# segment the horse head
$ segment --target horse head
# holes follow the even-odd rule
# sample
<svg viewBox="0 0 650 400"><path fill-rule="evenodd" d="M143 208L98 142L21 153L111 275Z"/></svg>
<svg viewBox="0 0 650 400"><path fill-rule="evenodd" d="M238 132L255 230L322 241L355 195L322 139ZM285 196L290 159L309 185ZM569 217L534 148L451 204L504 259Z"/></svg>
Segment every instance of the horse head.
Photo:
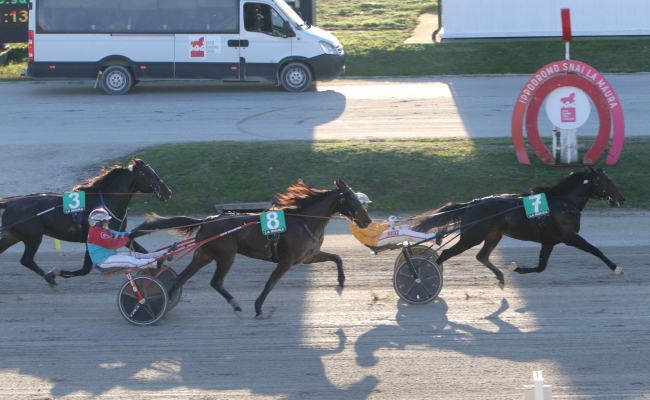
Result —
<svg viewBox="0 0 650 400"><path fill-rule="evenodd" d="M160 201L167 201L171 196L172 192L168 187L149 165L140 159L134 158L128 168L133 173L137 174L135 182L136 188L139 191L143 193L150 193Z"/></svg>
<svg viewBox="0 0 650 400"><path fill-rule="evenodd" d="M590 170L592 177L584 182L594 184L594 195L599 198L607 200L614 207L618 207L626 200L608 176L601 168L595 169L590 167Z"/></svg>
<svg viewBox="0 0 650 400"><path fill-rule="evenodd" d="M368 226L372 220L369 216L354 192L343 180L339 178L335 182L338 189L339 205L339 212L355 222L362 229Z"/></svg>

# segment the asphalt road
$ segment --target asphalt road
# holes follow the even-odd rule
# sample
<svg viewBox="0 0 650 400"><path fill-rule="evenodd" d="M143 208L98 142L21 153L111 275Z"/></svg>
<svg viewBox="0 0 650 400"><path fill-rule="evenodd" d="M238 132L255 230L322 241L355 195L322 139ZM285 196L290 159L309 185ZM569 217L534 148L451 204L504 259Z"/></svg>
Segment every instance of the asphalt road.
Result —
<svg viewBox="0 0 650 400"><path fill-rule="evenodd" d="M295 266L279 283L264 303L268 319L254 320L253 304L274 266L239 257L225 284L244 306L244 319L235 317L230 307L208 284L215 266L208 266L187 283L182 301L156 326L140 328L128 324L117 311L116 298L124 277L101 278L96 271L85 277L64 280L54 289L20 264L21 244L0 255L3 275L0 296L0 399L80 398L249 398L504 399L523 398L523 385L532 384L532 371L542 370L547 384L553 385L554 399L650 399L648 325L650 240L647 227L649 212L609 210L583 214L582 234L625 270L626 276L614 276L596 257L559 245L545 273L522 276L507 272L505 290L498 289L492 274L475 260L473 251L446 262L444 287L438 300L425 306L408 306L399 301L392 287L394 251L373 256L347 233L345 222L332 221L323 250L339 253L344 260L348 284L341 297L335 292L336 276L333 264ZM125 97L107 96L87 83L0 83L0 107L5 117L1 129L0 196L69 189L110 160L151 144L202 140L331 139L453 136L486 137L509 136L510 112L526 76L373 80L337 80L306 93L288 94L271 87L248 87L207 84L142 83ZM622 100L629 135L645 135L650 74L607 76ZM62 251L55 251L53 239L46 238L36 259L46 270L58 266L71 270L81 266L84 246L64 243ZM539 246L505 239L493 254L493 262L504 270L511 261L527 267L536 264ZM168 244L173 238L163 233L142 239L148 249Z"/></svg>
<svg viewBox="0 0 650 400"><path fill-rule="evenodd" d="M149 145L173 142L227 140L275 140L368 139L452 137L509 137L513 105L528 76L434 77L411 79L342 79L318 84L310 91L303 93L288 93L271 86L226 85L207 82L143 82L125 96L107 96L91 82L0 82L0 107L3 117L0 133L3 155L0 165L0 176L4 185L0 196L17 195L32 191L63 190L96 173L101 164ZM650 74L606 75L619 96L624 110L627 136L648 135L647 120L650 101ZM593 112L590 121L579 130L579 135L597 135L597 119ZM550 135L552 127L545 117L540 117L540 133ZM19 167L31 178L27 181L21 180L15 172Z"/></svg>

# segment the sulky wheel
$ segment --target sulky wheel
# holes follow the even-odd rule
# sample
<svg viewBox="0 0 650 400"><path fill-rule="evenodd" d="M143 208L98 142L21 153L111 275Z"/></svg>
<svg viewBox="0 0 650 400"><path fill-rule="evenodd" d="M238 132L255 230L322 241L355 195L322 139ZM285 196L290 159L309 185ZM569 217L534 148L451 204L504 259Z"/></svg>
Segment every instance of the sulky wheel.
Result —
<svg viewBox="0 0 650 400"><path fill-rule="evenodd" d="M422 245L410 246L410 251L411 257L416 256L420 256L431 259L431 260L436 261L439 255L429 246ZM394 269L396 270L404 260L404 256L401 250L395 262ZM439 266L441 270L441 272L443 267Z"/></svg>
<svg viewBox="0 0 650 400"><path fill-rule="evenodd" d="M156 278L163 286L168 293L177 280L177 274L172 268L168 267ZM171 311L179 302L182 294L182 287L178 287L173 293L169 299L169 302L167 312ZM138 275L151 276L156 276L160 271L156 269L145 269Z"/></svg>
<svg viewBox="0 0 650 400"><path fill-rule="evenodd" d="M167 291L159 281L147 276L140 275L133 278L134 282L146 303L140 304L137 300L129 280L123 285L118 294L118 308L123 317L131 323L138 326L145 326L154 324L163 318L168 308L168 300Z"/></svg>
<svg viewBox="0 0 650 400"><path fill-rule="evenodd" d="M401 299L411 304L425 304L430 302L436 298L442 289L443 279L442 274L440 269L435 261L419 256L411 257L414 268L420 278L418 281L412 274L409 266L405 259L395 270L393 280L395 290Z"/></svg>

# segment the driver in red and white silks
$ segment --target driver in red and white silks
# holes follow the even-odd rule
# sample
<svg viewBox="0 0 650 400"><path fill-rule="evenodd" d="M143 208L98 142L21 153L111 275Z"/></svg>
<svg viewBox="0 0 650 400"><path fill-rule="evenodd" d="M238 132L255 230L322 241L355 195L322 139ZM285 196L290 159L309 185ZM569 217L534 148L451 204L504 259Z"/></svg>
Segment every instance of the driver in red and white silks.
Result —
<svg viewBox="0 0 650 400"><path fill-rule="evenodd" d="M108 228L108 224L111 217L105 209L100 208L92 211L89 217L89 222L90 226L87 241L87 245L90 257L96 267L101 270L112 270L116 268L132 268L134 267L145 268L157 267L157 259L165 255L170 250L164 250L151 253L126 252L122 253L117 253L116 249L126 245L129 241L129 232L120 232L114 231Z"/></svg>
<svg viewBox="0 0 650 400"><path fill-rule="evenodd" d="M435 238L436 233L424 233L413 231L405 227L395 227L395 217L391 216L388 220L381 223L371 222L367 228L359 228L355 222L350 221L350 228L351 232L356 239L363 244L373 247L378 247L393 244L401 243L405 241L414 242L418 242L427 239ZM363 206L367 211L370 200L368 196L363 193L357 193L357 196Z"/></svg>

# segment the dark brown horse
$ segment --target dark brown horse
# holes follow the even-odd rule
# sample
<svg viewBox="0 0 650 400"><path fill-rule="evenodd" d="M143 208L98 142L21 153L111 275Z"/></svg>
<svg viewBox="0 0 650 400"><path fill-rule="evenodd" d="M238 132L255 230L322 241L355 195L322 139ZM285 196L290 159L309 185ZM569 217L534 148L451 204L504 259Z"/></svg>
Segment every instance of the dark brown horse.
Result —
<svg viewBox="0 0 650 400"><path fill-rule="evenodd" d="M414 226L414 230L424 232L436 227L460 228L460 237L457 243L441 252L436 262L441 265L447 260L483 242L483 246L475 258L495 274L501 285L504 285L504 274L488 260L490 255L504 235L519 240L542 243L538 266L533 268L514 267L510 269L522 274L544 271L554 246L560 243L575 247L598 257L617 275L622 271L597 248L589 243L579 235L581 212L590 198L606 199L613 206L619 207L625 199L602 169L591 169L585 171L574 173L552 184L533 188L532 194L546 193L550 214L528 219L523 207L523 198L531 195L499 195L479 199L466 203L449 203L438 209L415 218L419 223Z"/></svg>
<svg viewBox="0 0 650 400"><path fill-rule="evenodd" d="M277 266L268 280L262 292L255 302L256 317L262 317L262 307L264 300L283 275L293 266L300 263L308 264L329 261L337 263L339 287L343 287L345 278L340 256L321 251L325 228L334 214L338 212L355 221L360 227L365 228L371 221L355 194L342 179L335 181L337 188L333 190L323 190L311 188L300 180L289 188L286 193L277 195L277 204L273 209L285 210L286 232L280 234L277 244ZM252 225L208 242L197 248L190 263L178 276L177 283L169 290L170 294L188 280L202 268L214 260L218 266L210 283L231 305L239 317L242 311L238 302L222 285L238 253L251 258L272 262L272 250L268 238L263 235L260 225ZM196 243L261 219L259 215L222 215L198 219L183 217L163 218L154 215L137 228L136 236L156 229L174 229L178 232L188 236L196 232Z"/></svg>
<svg viewBox="0 0 650 400"><path fill-rule="evenodd" d="M171 190L166 186L153 169L141 160L134 158L127 167L116 166L109 169L104 169L100 175L90 179L84 184L74 187L73 191L82 191L86 193L85 211L75 214L63 214L63 197L61 193L32 194L0 199L0 209L3 209L0 245L0 254L13 245L22 241L26 247L20 263L42 276L52 285L56 284L54 272L46 273L35 263L34 258L44 235L68 242L86 243L88 233L88 215L94 209L103 205L113 216L109 226L112 230L126 229L126 211L133 194L138 192L151 194L161 201L171 198ZM65 278L88 274L92 269L92 262L87 251L84 264L81 270L73 271L61 271L61 276ZM135 251L147 253L145 249L133 241Z"/></svg>

